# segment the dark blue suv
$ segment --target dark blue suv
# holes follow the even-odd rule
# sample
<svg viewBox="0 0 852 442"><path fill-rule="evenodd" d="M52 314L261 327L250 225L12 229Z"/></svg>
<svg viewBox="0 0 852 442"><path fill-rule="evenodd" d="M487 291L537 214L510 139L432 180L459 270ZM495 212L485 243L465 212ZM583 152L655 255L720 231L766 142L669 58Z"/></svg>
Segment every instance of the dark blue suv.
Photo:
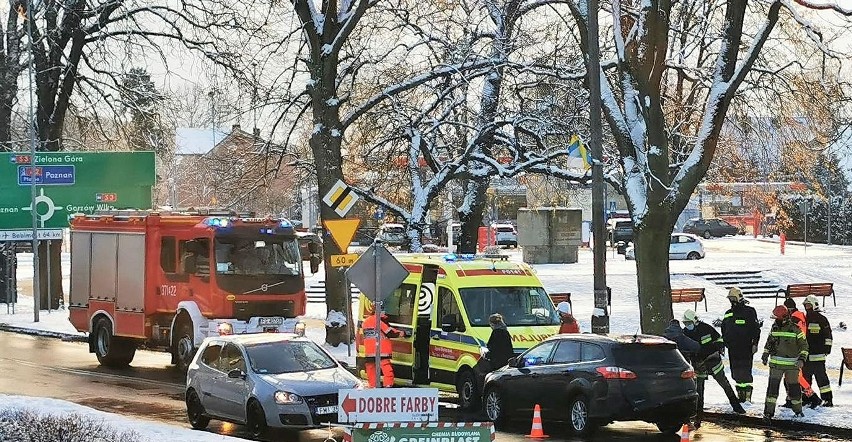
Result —
<svg viewBox="0 0 852 442"><path fill-rule="evenodd" d="M656 424L662 433L675 433L695 415L697 396L694 371L672 342L657 336L605 336L589 334L564 334L554 336L531 348L519 356L510 360L509 365L491 373L485 378L483 405L486 416L499 427L514 414L528 419L535 405L541 405L543 421L566 421L572 433L582 436L590 434L598 427L616 421L640 420Z"/></svg>

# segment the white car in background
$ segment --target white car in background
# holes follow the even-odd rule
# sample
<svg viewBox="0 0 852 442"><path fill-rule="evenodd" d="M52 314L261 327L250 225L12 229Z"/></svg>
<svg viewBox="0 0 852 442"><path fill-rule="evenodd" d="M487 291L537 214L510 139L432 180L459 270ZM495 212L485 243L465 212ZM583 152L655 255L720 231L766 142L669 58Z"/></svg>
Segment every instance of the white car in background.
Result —
<svg viewBox="0 0 852 442"><path fill-rule="evenodd" d="M678 233L673 233L670 238L669 251L669 255L670 259L680 259L695 260L705 258L705 252L702 240L697 236L692 234ZM635 253L634 246L631 244L626 250L625 255L625 259L631 260L635 260Z"/></svg>
<svg viewBox="0 0 852 442"><path fill-rule="evenodd" d="M496 231L496 243L498 246L503 245L508 246L517 247L517 231L515 227L511 224L492 224L492 228Z"/></svg>

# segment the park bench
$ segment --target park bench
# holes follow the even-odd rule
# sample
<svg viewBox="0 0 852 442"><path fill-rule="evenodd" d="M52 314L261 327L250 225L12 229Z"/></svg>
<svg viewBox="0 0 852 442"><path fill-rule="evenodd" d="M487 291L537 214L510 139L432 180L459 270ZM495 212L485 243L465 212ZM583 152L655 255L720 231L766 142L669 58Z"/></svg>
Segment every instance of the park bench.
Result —
<svg viewBox="0 0 852 442"><path fill-rule="evenodd" d="M849 370L852 370L852 348L841 348L843 360L842 358L842 364L841 364L839 377L838 386L842 385L844 367Z"/></svg>
<svg viewBox="0 0 852 442"><path fill-rule="evenodd" d="M705 304L705 311L708 311L707 300L705 296L705 288L679 288L677 289L672 289L671 292L672 303L694 302L694 310L697 310L697 303L703 301Z"/></svg>
<svg viewBox="0 0 852 442"><path fill-rule="evenodd" d="M571 303L571 293L550 293L549 295L552 302L556 306L561 302L567 302Z"/></svg>
<svg viewBox="0 0 852 442"><path fill-rule="evenodd" d="M781 294L784 294L786 298L805 297L812 295L822 297L822 305L824 306L826 297L832 297L835 308L836 306L836 299L833 287L833 283L811 283L807 284L789 284L786 289L779 289L776 294L776 306Z"/></svg>

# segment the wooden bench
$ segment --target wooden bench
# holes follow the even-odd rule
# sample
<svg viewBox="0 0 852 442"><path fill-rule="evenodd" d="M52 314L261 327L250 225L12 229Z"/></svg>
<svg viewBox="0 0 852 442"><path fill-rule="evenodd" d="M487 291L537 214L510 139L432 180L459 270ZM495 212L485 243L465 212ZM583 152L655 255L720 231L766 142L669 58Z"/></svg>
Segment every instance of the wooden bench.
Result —
<svg viewBox="0 0 852 442"><path fill-rule="evenodd" d="M834 305L836 308L836 300L835 293L833 289L833 283L811 283L807 284L789 284L786 289L779 289L776 294L776 305L778 305L778 301L781 294L784 294L786 298L805 297L812 295L822 297L822 305L825 306L825 298L830 296L833 300Z"/></svg>
<svg viewBox="0 0 852 442"><path fill-rule="evenodd" d="M557 306L561 302L567 302L571 303L571 293L550 293L549 296L554 306Z"/></svg>
<svg viewBox="0 0 852 442"><path fill-rule="evenodd" d="M694 309L697 309L697 303L704 300L705 306L705 311L708 311L707 300L705 296L705 288L680 288L678 289L672 289L671 292L672 303L694 302Z"/></svg>
<svg viewBox="0 0 852 442"><path fill-rule="evenodd" d="M838 386L842 385L844 367L849 370L852 370L852 348L841 348L843 359L841 364L839 377Z"/></svg>

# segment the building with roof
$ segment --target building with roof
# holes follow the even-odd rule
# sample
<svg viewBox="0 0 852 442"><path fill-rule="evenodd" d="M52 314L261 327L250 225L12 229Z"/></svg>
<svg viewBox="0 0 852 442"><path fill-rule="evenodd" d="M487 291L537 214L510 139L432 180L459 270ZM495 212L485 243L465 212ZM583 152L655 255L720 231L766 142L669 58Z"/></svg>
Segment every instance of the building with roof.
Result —
<svg viewBox="0 0 852 442"><path fill-rule="evenodd" d="M164 161L162 175L164 183L163 194L157 199L173 207L220 207L243 211L254 211L260 216L271 215L278 216L283 213L292 215L293 208L299 204L298 175L292 166L279 161L283 148L260 138L258 128L251 133L243 130L237 123L227 132L218 129L204 128L178 128L175 133L175 151L172 157Z"/></svg>

